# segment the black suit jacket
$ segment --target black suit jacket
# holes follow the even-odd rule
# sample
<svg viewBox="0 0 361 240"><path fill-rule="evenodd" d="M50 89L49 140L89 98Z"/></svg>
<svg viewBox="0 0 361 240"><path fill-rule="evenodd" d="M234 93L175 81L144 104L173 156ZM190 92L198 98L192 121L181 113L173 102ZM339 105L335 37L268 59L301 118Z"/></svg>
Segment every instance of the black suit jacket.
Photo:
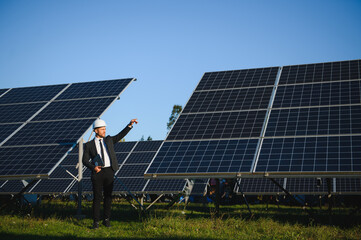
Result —
<svg viewBox="0 0 361 240"><path fill-rule="evenodd" d="M107 146L107 148L111 163L111 166L114 171L117 171L119 168L117 159L116 154L114 150L114 144L118 142L127 135L127 134L131 129L131 127L127 126L119 133L115 136L108 136L104 138L104 141ZM93 173L95 172L94 167L95 169L95 164L89 159L93 159L98 155L94 139L93 140L86 143L84 149L82 161L85 166L89 168L92 172Z"/></svg>

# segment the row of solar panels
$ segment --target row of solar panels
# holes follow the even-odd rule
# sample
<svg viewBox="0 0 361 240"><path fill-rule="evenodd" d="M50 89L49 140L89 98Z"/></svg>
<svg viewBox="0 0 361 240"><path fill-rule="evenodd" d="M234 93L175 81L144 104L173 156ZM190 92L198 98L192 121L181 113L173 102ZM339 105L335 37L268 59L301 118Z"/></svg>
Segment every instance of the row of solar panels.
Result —
<svg viewBox="0 0 361 240"><path fill-rule="evenodd" d="M229 178L253 176L294 177L300 176L315 177L320 175L326 177L361 176L361 60L265 68L205 73L161 147L161 148L144 175L148 178L188 177L199 178L220 177Z"/></svg>
<svg viewBox="0 0 361 240"><path fill-rule="evenodd" d="M35 87L30 87L7 89L0 89L0 126L2 130L0 133L0 164L2 167L0 170L0 178L8 179L13 177L18 179L35 178L40 178L48 176L90 127L94 120L101 116L108 107L118 98L121 93L134 79L129 78L117 80L101 81L54 85Z"/></svg>
<svg viewBox="0 0 361 240"><path fill-rule="evenodd" d="M144 179L144 171L151 161L162 143L162 141L142 141L138 142L122 142L115 144L115 149L119 163L120 168L116 175L118 179L115 183L114 192L121 194L127 193L128 190L136 194L159 194L164 193L173 194L183 192L187 186L188 182L182 179L168 179L150 180ZM77 167L78 159L78 148L75 148L56 169L52 173L49 179L41 179L25 193L48 194L65 194L77 193L77 180L73 177L78 177L78 171ZM289 178L287 179L276 179L285 189L294 194L327 194L329 190L326 179L321 179L321 183L313 178ZM253 194L283 194L282 190L268 179L264 178L244 178L239 180L241 190L236 185L235 192L243 192L248 195ZM353 178L349 179L344 178L338 179L333 178L330 183L330 192L333 194L350 194L361 193L361 179L357 179ZM25 186L26 182L17 180L11 180L9 181L3 181L0 185L0 194L12 194L20 192ZM191 194L196 195L203 195L206 191L208 179L199 179L194 182ZM84 193L91 193L92 191L90 176L90 171L84 167L83 175Z"/></svg>
<svg viewBox="0 0 361 240"><path fill-rule="evenodd" d="M250 174L260 177L264 175L309 176L327 175L331 177L354 176L361 177L361 129L360 124L361 100L361 60L349 61L205 73L165 141L160 143L160 150L147 155L153 155L150 163L134 163L133 160L122 161L122 167L117 174L121 180L143 192L149 189L156 181L143 180L143 172L147 178L167 178L175 182L174 178L201 178L220 177L243 178ZM22 179L40 178L49 176L55 181L56 173L68 168L75 175L74 167L62 162L66 155L90 127L91 123L105 111L134 79L116 80L11 89L0 89L0 112L3 117L0 124L4 130L0 134L0 178L9 179L13 178ZM85 191L90 190L89 174L85 173ZM70 183L64 191L71 192L75 182L69 177ZM49 180L41 180L32 190L44 183ZM121 160L128 152L119 152ZM142 174L134 175L133 169ZM60 180L55 186L61 186ZM5 182L3 187L11 183Z"/></svg>

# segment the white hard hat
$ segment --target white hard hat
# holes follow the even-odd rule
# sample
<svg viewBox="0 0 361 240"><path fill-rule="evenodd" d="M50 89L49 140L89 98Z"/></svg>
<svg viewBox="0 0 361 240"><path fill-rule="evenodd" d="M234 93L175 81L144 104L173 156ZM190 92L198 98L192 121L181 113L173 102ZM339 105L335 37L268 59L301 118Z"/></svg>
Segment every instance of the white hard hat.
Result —
<svg viewBox="0 0 361 240"><path fill-rule="evenodd" d="M93 124L93 129L99 128L102 127L106 127L106 125L105 121L101 119L97 119Z"/></svg>

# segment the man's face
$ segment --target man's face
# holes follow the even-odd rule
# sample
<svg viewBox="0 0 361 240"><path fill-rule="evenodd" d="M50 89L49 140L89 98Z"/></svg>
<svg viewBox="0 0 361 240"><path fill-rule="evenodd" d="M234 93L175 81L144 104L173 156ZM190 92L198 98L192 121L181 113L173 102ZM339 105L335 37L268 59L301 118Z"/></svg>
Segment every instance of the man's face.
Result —
<svg viewBox="0 0 361 240"><path fill-rule="evenodd" d="M104 138L106 134L106 127L99 127L101 128L97 128L93 131L101 138Z"/></svg>

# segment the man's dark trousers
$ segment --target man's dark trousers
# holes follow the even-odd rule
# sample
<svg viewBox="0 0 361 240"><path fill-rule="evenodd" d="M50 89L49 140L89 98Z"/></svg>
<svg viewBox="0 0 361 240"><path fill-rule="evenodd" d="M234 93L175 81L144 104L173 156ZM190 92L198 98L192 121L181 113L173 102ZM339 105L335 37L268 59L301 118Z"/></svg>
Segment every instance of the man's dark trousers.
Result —
<svg viewBox="0 0 361 240"><path fill-rule="evenodd" d="M112 191L113 190L114 178L114 170L110 167L106 167L108 168L102 168L102 170L98 173L93 173L91 177L93 188L93 192L94 196L93 201L93 215L94 221L100 221L100 208L103 195L102 192L103 188L104 190L104 219L109 219L111 214Z"/></svg>

